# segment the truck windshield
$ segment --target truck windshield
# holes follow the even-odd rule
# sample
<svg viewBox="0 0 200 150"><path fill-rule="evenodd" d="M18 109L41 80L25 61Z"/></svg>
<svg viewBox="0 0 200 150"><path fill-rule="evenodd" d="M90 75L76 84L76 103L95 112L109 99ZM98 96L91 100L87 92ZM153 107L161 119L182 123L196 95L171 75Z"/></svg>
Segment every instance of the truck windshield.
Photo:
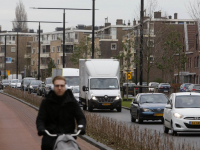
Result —
<svg viewBox="0 0 200 150"><path fill-rule="evenodd" d="M91 79L90 80L90 89L119 89L118 83L117 79L113 78L93 78Z"/></svg>
<svg viewBox="0 0 200 150"><path fill-rule="evenodd" d="M70 86L79 86L79 77L77 76L65 76L66 82L67 85Z"/></svg>

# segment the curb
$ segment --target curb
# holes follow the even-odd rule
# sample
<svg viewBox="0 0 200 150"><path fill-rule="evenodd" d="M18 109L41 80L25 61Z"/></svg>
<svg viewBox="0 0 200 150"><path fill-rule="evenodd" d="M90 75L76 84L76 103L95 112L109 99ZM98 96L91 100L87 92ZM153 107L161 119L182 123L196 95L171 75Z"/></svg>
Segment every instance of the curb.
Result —
<svg viewBox="0 0 200 150"><path fill-rule="evenodd" d="M86 135L81 135L77 136L89 143L102 150L113 150L113 149L99 142L98 142L90 137ZM31 107L32 108L33 108L38 111L39 109L40 108L33 106L35 105L31 105L31 104L24 101L18 98L8 94L1 91L0 92L1 93L5 95L13 98Z"/></svg>
<svg viewBox="0 0 200 150"><path fill-rule="evenodd" d="M129 110L130 110L130 108L122 106L122 108Z"/></svg>

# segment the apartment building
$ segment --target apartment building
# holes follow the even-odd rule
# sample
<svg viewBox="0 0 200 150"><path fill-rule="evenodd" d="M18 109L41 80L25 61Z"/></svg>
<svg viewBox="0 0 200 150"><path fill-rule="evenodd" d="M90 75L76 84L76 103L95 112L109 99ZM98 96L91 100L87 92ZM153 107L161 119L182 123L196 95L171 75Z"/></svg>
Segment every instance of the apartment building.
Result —
<svg viewBox="0 0 200 150"><path fill-rule="evenodd" d="M0 69L1 71L8 70L10 71L10 74L16 74L17 68L17 37L18 39L18 74L24 74L24 72L26 64L24 57L24 55L26 52L26 45L28 41L32 41L34 33L26 33L18 32L20 33L14 32L8 32L4 31L6 32L0 33ZM6 58L9 58L5 66L5 55L6 53ZM18 37L17 35L18 33ZM6 48L6 52L5 50Z"/></svg>
<svg viewBox="0 0 200 150"><path fill-rule="evenodd" d="M178 31L181 35L181 40L183 47L182 52L186 54L187 58L187 62L185 65L185 70L179 71L180 79L179 83L188 82L195 83L199 83L199 67L198 63L199 59L198 44L199 46L198 25L196 20L190 19L178 19L178 14L174 12L174 17L172 20L172 16L162 16L160 11L157 12L154 12L154 18L147 17L149 16L144 17L144 27L143 34L144 38L143 53L143 81L148 81L149 82L154 81L158 79L162 79L164 83L165 82L177 82L177 74L178 76L177 67L172 71L173 77L169 73L160 71L162 70L157 68L157 64L161 61L161 57L164 51L163 52L164 47L163 47L165 40L166 35L171 31L169 30L174 30ZM140 21L137 25L135 20L134 22L133 31L136 39L135 43L140 43ZM139 52L139 45L135 51ZM135 75L139 78L139 72ZM139 66L137 66L137 70L139 70ZM174 28L168 28L172 26Z"/></svg>
<svg viewBox="0 0 200 150"><path fill-rule="evenodd" d="M40 64L40 73L41 77L40 77L43 81L47 76L47 70L50 59L54 62L57 68L63 68L63 33L62 31L54 31L56 32L42 33L40 35ZM74 50L74 45L79 43L84 36L90 34L92 31L84 28L87 28L83 25L79 25L75 28L66 28L65 35L65 50L64 48L65 55L64 57L65 61L65 65L64 67L75 67L72 62L69 61L70 58ZM39 39L38 35L33 36L33 41L32 41L27 44L26 55L23 57L26 58L27 66L28 70L28 74L34 77L38 77L38 56L39 50L38 46L39 42L38 43Z"/></svg>

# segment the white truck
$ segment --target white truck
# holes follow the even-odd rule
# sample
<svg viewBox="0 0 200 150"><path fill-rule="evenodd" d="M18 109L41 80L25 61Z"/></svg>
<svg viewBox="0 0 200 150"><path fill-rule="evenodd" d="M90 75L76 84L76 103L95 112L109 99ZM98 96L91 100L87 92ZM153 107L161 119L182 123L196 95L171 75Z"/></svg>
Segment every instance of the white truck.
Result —
<svg viewBox="0 0 200 150"><path fill-rule="evenodd" d="M112 110L116 108L118 112L121 112L121 104L120 83L120 65L118 60L116 59L80 59L79 62L79 77L80 75L79 89L80 95L79 93L80 102L82 103L84 111L88 108L89 111L93 111L94 108L101 109L108 109Z"/></svg>
<svg viewBox="0 0 200 150"><path fill-rule="evenodd" d="M68 86L79 86L79 69L75 68L60 68L62 69L53 68L52 73L52 79L56 76L58 75L66 77L65 78Z"/></svg>

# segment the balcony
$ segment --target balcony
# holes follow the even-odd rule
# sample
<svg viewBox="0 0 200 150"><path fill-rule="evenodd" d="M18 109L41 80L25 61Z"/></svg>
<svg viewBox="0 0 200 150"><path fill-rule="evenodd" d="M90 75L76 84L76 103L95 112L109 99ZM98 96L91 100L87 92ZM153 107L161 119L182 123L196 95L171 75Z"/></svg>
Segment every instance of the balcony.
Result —
<svg viewBox="0 0 200 150"><path fill-rule="evenodd" d="M28 53L24 55L24 58L31 58L31 54L29 53Z"/></svg>
<svg viewBox="0 0 200 150"><path fill-rule="evenodd" d="M96 36L100 38L98 39L112 39L112 36L109 34L100 34Z"/></svg>
<svg viewBox="0 0 200 150"><path fill-rule="evenodd" d="M40 53L40 57L50 57L50 54L48 53Z"/></svg>
<svg viewBox="0 0 200 150"><path fill-rule="evenodd" d="M40 64L40 69L47 69L48 68L48 64Z"/></svg>

